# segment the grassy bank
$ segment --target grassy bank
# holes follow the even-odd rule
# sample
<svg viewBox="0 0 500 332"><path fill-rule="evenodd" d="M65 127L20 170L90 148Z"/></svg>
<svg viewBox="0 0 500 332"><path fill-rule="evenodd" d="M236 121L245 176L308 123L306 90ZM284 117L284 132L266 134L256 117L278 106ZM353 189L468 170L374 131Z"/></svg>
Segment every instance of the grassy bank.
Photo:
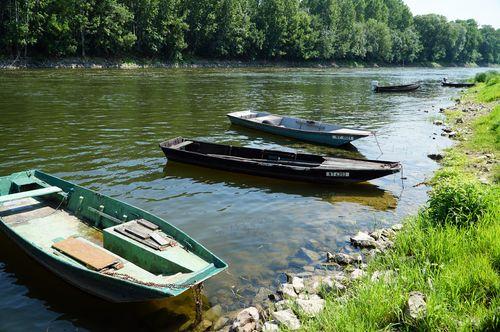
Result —
<svg viewBox="0 0 500 332"><path fill-rule="evenodd" d="M462 96L456 108L447 112L447 122L457 133L457 142L453 148L447 150L440 170L434 175L428 204L419 214L406 220L404 230L397 236L393 249L369 262L366 276L344 294L327 294L325 310L315 318L303 318L303 330L351 331L386 330L467 330L500 331L500 197L498 160L500 148L500 74L489 74L478 78L482 81ZM421 292L425 295L426 310L416 318L412 318L404 311L411 291ZM378 281L372 281L373 271L396 271L393 275Z"/></svg>

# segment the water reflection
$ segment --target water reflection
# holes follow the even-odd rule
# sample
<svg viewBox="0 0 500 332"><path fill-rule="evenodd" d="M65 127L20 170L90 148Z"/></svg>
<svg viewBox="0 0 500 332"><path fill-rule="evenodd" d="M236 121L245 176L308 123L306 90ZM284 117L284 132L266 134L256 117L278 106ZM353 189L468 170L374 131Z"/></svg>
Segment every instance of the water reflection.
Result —
<svg viewBox="0 0 500 332"><path fill-rule="evenodd" d="M240 189L260 190L268 194L276 193L313 198L319 198L324 201L332 203L347 202L359 204L378 210L383 211L396 208L397 202L397 197L392 193L370 183L347 184L341 183L334 185L325 185L312 183L291 181L249 175L240 173L236 173L202 167L194 165L180 163L173 161L168 161L163 168L163 174L166 179L188 179L197 183L202 183L207 185L221 183L228 186Z"/></svg>

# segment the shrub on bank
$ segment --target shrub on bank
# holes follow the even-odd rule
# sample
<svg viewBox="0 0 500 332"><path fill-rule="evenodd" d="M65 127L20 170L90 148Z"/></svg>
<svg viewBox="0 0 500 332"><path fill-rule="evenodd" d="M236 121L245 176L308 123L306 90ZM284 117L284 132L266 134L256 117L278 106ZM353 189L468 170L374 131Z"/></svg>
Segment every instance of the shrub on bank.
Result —
<svg viewBox="0 0 500 332"><path fill-rule="evenodd" d="M430 194L428 212L429 216L428 220L436 225L445 225L449 224L461 227L464 226L470 226L478 222L487 210L488 206L486 191L477 181L457 178L452 178L445 182L442 182L436 185Z"/></svg>
<svg viewBox="0 0 500 332"><path fill-rule="evenodd" d="M488 71L476 74L475 78L474 79L475 82L486 83L488 83L490 80L496 78L494 77L498 77L499 73L495 70L492 70Z"/></svg>
<svg viewBox="0 0 500 332"><path fill-rule="evenodd" d="M476 79L484 80L483 82L484 86L480 87L480 90L478 94L477 99L482 102L490 102L495 101L500 99L500 73L495 71L490 71L483 74L485 75L478 77L476 75ZM477 82L482 82L481 80Z"/></svg>

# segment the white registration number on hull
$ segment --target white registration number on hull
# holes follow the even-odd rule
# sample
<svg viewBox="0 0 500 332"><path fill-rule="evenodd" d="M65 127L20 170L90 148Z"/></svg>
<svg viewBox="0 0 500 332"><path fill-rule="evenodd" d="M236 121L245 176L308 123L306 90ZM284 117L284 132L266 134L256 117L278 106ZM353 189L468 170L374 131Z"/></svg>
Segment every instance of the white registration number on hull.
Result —
<svg viewBox="0 0 500 332"><path fill-rule="evenodd" d="M349 172L326 172L326 176L329 177L348 177L350 176Z"/></svg>
<svg viewBox="0 0 500 332"><path fill-rule="evenodd" d="M332 138L335 139L351 141L355 139L354 138L353 136L337 135L332 135Z"/></svg>

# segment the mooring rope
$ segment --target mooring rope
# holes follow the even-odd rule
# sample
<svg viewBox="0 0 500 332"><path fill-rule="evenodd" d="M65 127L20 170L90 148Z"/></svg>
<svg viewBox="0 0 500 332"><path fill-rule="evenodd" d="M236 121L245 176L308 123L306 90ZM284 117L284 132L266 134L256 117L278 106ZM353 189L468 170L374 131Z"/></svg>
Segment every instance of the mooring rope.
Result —
<svg viewBox="0 0 500 332"><path fill-rule="evenodd" d="M400 198L401 198L405 188L404 183L404 179L405 181L406 177L404 177L404 169L403 164L399 164L401 165L401 172L400 170L401 176L401 191L399 197Z"/></svg>
<svg viewBox="0 0 500 332"><path fill-rule="evenodd" d="M377 159L384 154L383 153L383 152L379 143L378 140L377 136L375 131L372 131L373 137L374 135L375 140L380 152L380 154L377 158Z"/></svg>

